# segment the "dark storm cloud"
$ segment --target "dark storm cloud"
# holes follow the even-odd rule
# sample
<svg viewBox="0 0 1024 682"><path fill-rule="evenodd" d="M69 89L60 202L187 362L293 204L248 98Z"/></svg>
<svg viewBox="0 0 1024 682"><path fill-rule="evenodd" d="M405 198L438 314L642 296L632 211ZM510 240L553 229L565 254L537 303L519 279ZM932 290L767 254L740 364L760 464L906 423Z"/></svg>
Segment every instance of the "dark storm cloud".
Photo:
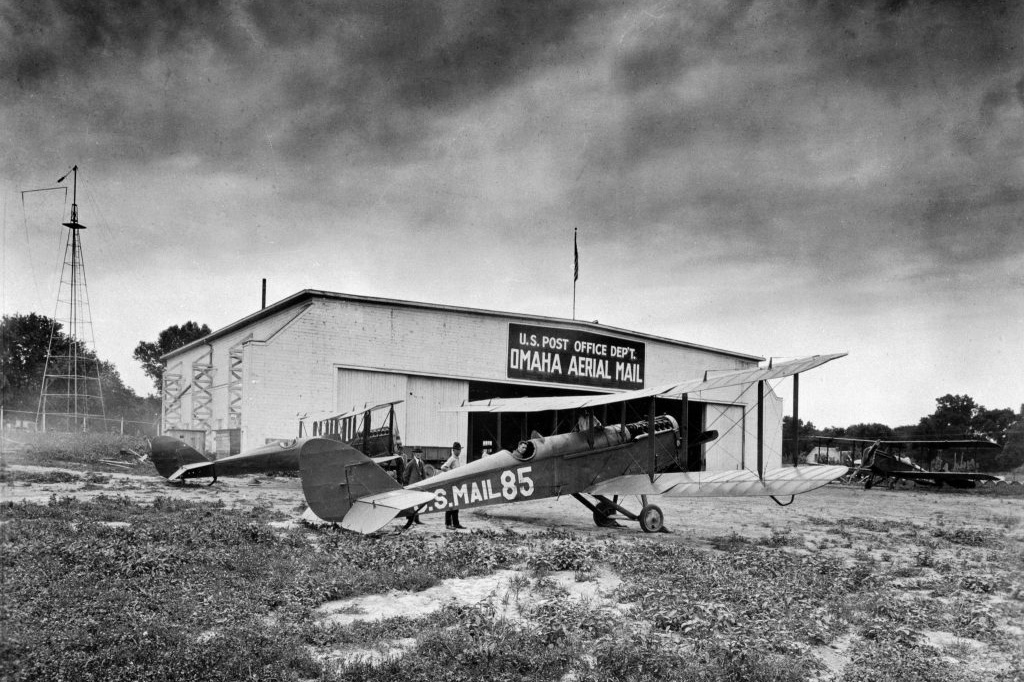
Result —
<svg viewBox="0 0 1024 682"><path fill-rule="evenodd" d="M610 241L634 224L676 225L677 235L742 246L757 257L819 262L829 249L845 249L851 258L886 246L926 253L942 264L985 260L1024 250L1019 231L1024 183L1012 160L1023 154L1020 55L1024 53L1024 13L1017 3L897 2L838 2L658 5L661 11L637 20L634 39L624 44L614 63L615 83L624 101L618 131L591 145L587 153L588 182L572 189L583 222L607 226ZM852 219L858 229L842 227Z"/></svg>
<svg viewBox="0 0 1024 682"><path fill-rule="evenodd" d="M367 3L349 11L335 36L323 63L301 62L293 66L285 93L287 107L297 112L298 120L287 136L286 148L291 155L300 157L313 153L344 130L354 134L357 147L369 142L368 153L384 152L401 153L425 140L433 117L453 112L530 75L531 69L559 62L575 24L585 17L584 6L572 3L546 3L535 5L494 1L481 3Z"/></svg>
<svg viewBox="0 0 1024 682"><path fill-rule="evenodd" d="M630 143L625 155L636 162L649 151L686 143L697 131L727 130L752 141L786 126L784 122L762 119L757 114L774 93L814 95L824 102L830 94L854 85L887 93L893 104L922 90L957 97L971 80L1004 70L1024 51L1024 14L1015 3L843 2L771 5L766 13L746 2L725 3L700 14L687 5L659 16L643 29L643 38L618 58L617 84L632 97L636 107L629 125ZM729 93L735 82L717 83L715 97L695 103L668 87L714 62L746 66L752 70L738 95ZM771 79L758 76L759 70L772 64L784 67L799 64L799 68L770 71Z"/></svg>
<svg viewBox="0 0 1024 682"><path fill-rule="evenodd" d="M589 6L566 2L525 3L491 2L317 2L285 3L267 0L241 4L203 0L176 3L115 1L82 3L69 0L9 7L3 15L8 34L0 56L11 79L2 87L9 106L29 99L52 100L58 119L80 122L86 116L93 135L104 131L117 136L123 153L137 152L141 159L180 152L243 158L253 146L269 146L287 158L307 160L339 144L345 152L378 151L399 155L428 131L432 116L463 107L530 73L531 69L557 60L576 24L590 12ZM77 100L77 107L60 111L61 101Z"/></svg>
<svg viewBox="0 0 1024 682"><path fill-rule="evenodd" d="M167 3L114 0L87 2L72 0L44 0L10 5L1 14L10 36L3 46L2 61L15 89L31 92L64 75L86 76L103 62L121 60L141 60L179 51L183 46L200 41L209 41L226 46L232 42L233 34L229 14L221 3L196 0Z"/></svg>

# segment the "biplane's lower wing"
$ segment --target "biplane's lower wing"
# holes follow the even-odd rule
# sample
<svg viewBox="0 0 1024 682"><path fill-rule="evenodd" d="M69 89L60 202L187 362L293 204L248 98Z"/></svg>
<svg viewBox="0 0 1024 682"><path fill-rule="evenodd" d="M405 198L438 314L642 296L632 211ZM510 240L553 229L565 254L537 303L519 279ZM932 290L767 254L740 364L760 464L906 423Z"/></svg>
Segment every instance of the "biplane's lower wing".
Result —
<svg viewBox="0 0 1024 682"><path fill-rule="evenodd" d="M952 485L962 482L972 483L980 481L990 482L1005 480L1000 476L980 473L966 472L936 472L909 470L885 470L881 475L915 481L932 481L938 483L944 483Z"/></svg>
<svg viewBox="0 0 1024 682"><path fill-rule="evenodd" d="M847 474L848 468L844 466L810 466L777 468L765 472L760 479L754 471L738 470L658 474L652 482L647 475L630 475L617 477L592 486L583 492L594 495L660 495L668 497L738 497L761 496L787 496L805 493L823 486Z"/></svg>

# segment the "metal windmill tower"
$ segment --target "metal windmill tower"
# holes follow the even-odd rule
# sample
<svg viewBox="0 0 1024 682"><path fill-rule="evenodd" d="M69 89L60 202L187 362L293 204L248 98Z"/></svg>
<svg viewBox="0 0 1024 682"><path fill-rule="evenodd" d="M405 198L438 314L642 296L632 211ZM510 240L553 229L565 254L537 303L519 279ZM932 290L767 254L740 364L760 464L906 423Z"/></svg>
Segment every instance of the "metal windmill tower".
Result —
<svg viewBox="0 0 1024 682"><path fill-rule="evenodd" d="M83 260L80 231L87 228L78 222L77 191L77 165L72 168L74 189L70 221L63 224L69 229L54 319L57 323L51 331L40 395L37 422L41 430L63 431L104 430L105 414L100 375L99 361L96 355ZM66 173L57 183L64 182Z"/></svg>

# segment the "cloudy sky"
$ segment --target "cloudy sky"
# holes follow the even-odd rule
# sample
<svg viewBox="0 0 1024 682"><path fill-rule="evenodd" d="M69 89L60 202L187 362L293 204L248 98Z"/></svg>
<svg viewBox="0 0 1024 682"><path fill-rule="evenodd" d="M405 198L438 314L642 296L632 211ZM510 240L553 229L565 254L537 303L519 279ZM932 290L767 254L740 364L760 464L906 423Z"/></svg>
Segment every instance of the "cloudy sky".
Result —
<svg viewBox="0 0 1024 682"><path fill-rule="evenodd" d="M191 319L219 328L258 309L262 277L271 302L307 288L571 318L573 229L579 229L578 318L765 357L849 351L850 356L807 375L801 382L801 416L821 426L877 421L893 425L917 423L945 393L966 393L988 408L1021 407L1024 389L1024 12L1017 2L565 2L377 2L0 0L0 184L3 190L3 312L54 314L71 199L61 191L20 194L48 186L77 163L86 273L97 350L141 394L153 388L131 356L135 343Z"/></svg>

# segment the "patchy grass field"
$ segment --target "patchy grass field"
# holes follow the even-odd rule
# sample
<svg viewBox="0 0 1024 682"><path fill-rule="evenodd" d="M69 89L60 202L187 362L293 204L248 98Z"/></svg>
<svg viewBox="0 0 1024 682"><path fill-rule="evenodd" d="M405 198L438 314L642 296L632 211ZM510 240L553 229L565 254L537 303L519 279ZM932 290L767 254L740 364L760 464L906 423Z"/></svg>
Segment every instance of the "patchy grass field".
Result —
<svg viewBox="0 0 1024 682"><path fill-rule="evenodd" d="M728 680L941 681L1024 680L1024 508L1021 496L984 490L963 492L874 491L832 485L784 509L756 500L665 501L668 534L644 535L632 524L619 530L597 529L582 506L567 500L508 505L462 516L471 534L444 533L434 515L412 532L367 537L297 523L303 497L294 479L237 479L212 486L172 487L153 477L24 467L4 470L0 676L4 680Z"/></svg>

